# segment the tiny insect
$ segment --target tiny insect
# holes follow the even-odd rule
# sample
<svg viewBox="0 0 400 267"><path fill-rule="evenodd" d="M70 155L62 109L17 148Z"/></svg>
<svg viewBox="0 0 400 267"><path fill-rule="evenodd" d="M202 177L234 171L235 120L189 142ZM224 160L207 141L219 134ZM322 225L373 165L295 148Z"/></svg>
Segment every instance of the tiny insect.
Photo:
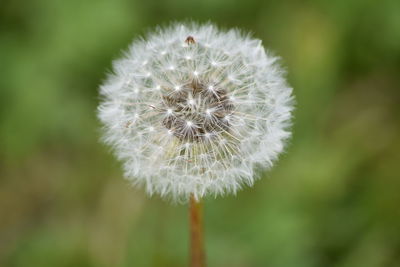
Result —
<svg viewBox="0 0 400 267"><path fill-rule="evenodd" d="M187 44L194 44L195 42L194 38L192 36L188 36L185 41Z"/></svg>

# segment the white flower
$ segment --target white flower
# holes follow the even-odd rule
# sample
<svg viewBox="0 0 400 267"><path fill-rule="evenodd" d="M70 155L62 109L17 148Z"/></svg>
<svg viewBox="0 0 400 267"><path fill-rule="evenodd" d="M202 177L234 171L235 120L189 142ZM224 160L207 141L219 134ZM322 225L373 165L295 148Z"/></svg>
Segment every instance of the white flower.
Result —
<svg viewBox="0 0 400 267"><path fill-rule="evenodd" d="M105 127L104 140L113 146L119 159L124 162L125 176L135 184L143 185L151 196L154 193L176 200L186 201L192 193L197 200L207 194L218 195L226 193L234 193L244 185L252 185L255 179L254 168L258 166L269 169L283 149L285 140L291 135L288 129L292 108L292 89L286 84L282 70L276 63L278 59L265 52L260 40L250 38L235 30L224 32L212 25L182 24L174 24L168 28L160 29L148 35L146 40L135 41L121 59L113 63L114 72L101 87L102 102L99 108L99 117Z"/></svg>

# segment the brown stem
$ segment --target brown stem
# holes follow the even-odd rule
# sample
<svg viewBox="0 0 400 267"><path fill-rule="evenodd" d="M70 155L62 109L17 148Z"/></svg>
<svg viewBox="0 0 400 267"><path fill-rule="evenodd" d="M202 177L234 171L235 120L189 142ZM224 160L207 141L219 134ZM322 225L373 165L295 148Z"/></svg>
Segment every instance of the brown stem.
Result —
<svg viewBox="0 0 400 267"><path fill-rule="evenodd" d="M193 196L190 197L189 211L190 227L190 267L205 267L205 257L203 237L203 229L202 214L202 210L203 206L201 202L197 202Z"/></svg>

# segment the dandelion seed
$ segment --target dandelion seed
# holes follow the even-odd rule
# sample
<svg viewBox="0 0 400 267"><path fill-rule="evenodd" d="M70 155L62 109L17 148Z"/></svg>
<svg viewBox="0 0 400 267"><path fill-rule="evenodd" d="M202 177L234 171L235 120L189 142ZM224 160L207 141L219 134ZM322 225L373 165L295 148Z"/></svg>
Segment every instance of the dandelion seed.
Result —
<svg viewBox="0 0 400 267"><path fill-rule="evenodd" d="M276 160L290 134L289 128L293 103L292 90L286 83L276 58L266 52L259 42L234 30L228 33L218 30L214 25L174 24L168 28L149 34L145 43L141 41L134 42L127 53L128 57L141 57L135 60L127 61L123 59L115 62L114 74L100 87L103 101L100 105L98 115L105 127L104 140L113 146L115 152L124 163L126 176L135 184L141 185L151 194L158 194L165 198L187 202L192 195L196 200L208 195L220 195L226 193L235 193L243 184L252 184L257 177L253 170L258 165L268 170Z"/></svg>

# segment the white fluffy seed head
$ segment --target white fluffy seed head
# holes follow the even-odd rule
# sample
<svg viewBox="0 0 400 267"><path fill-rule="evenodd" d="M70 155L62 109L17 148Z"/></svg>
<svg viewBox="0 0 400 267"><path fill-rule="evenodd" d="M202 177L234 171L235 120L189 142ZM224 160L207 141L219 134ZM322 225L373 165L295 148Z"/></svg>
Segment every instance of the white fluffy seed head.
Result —
<svg viewBox="0 0 400 267"><path fill-rule="evenodd" d="M101 87L102 102L99 107L98 116L105 126L104 140L113 146L119 159L124 162L125 176L135 184L144 186L150 195L155 194L178 201L186 201L192 193L197 200L206 195L221 195L225 193L234 193L244 185L252 185L255 179L254 169L257 165L268 169L277 158L290 134L288 130L293 106L292 89L286 84L282 71L276 62L277 58L266 53L259 40L248 38L235 29L224 33L212 25L182 24L174 24L169 27L149 34L145 40L135 41L122 59L114 62L114 71Z"/></svg>

